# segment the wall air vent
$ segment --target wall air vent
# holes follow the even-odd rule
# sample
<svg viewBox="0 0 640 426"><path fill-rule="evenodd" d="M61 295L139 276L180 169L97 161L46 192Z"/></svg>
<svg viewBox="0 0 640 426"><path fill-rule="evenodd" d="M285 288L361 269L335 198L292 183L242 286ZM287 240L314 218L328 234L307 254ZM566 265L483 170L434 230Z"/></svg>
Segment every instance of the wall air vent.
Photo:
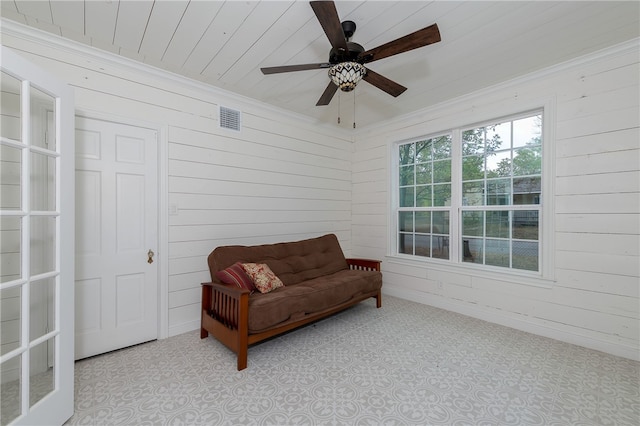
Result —
<svg viewBox="0 0 640 426"><path fill-rule="evenodd" d="M238 110L236 110L222 106L219 106L219 126L222 128L237 131L241 131L241 112Z"/></svg>

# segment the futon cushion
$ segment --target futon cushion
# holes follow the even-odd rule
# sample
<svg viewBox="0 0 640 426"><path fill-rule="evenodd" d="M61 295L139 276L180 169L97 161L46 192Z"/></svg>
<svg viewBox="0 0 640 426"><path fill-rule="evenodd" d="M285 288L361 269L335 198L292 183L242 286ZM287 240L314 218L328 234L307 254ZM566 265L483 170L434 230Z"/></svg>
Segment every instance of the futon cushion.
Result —
<svg viewBox="0 0 640 426"><path fill-rule="evenodd" d="M271 270L266 264L244 263L242 267L246 273L253 281L253 283L260 293L267 293L284 286L282 282Z"/></svg>
<svg viewBox="0 0 640 426"><path fill-rule="evenodd" d="M221 281L226 284L231 284L236 286L253 292L256 288L252 279L245 271L240 262L236 262L236 263L223 270L215 272L215 276Z"/></svg>
<svg viewBox="0 0 640 426"><path fill-rule="evenodd" d="M242 259L246 263L262 263L267 264L276 276L287 286L348 269L347 263L337 238L335 234L328 234L320 237L293 242L248 246L241 246L237 245L217 247L207 258L212 280L216 281L215 272L224 269Z"/></svg>
<svg viewBox="0 0 640 426"><path fill-rule="evenodd" d="M249 309L248 322L249 334L253 334L263 332L273 327L296 322L310 314L319 314L333 309L356 299L375 295L382 287L382 275L379 271L357 270L350 270L335 233L300 241L252 246L233 245L216 247L208 257L208 264L213 282L221 282L216 273L240 261L244 264L264 264L285 285L275 288L262 288L268 293L261 293L259 284L253 281L258 290L249 297Z"/></svg>
<svg viewBox="0 0 640 426"><path fill-rule="evenodd" d="M330 309L359 296L377 291L382 287L382 275L376 271L367 271L346 269L294 285L279 288L267 294L256 293L249 298L249 333L257 333L279 324L300 319L306 315Z"/></svg>

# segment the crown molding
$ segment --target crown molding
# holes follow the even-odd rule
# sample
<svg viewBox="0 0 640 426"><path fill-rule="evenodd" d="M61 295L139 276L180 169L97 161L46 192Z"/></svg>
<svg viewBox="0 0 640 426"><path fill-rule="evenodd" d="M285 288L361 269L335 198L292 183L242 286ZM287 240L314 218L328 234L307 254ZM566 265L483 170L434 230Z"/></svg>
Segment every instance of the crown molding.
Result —
<svg viewBox="0 0 640 426"><path fill-rule="evenodd" d="M118 66L134 72L146 74L185 88L208 93L219 99L215 103L220 104L236 105L240 104L268 111L280 117L286 117L295 122L299 122L322 129L323 133L329 133L353 143L353 131L348 131L326 123L322 123L308 116L274 106L264 102L210 85L149 64L144 63L110 52L106 51L39 29L2 17L0 17L0 35L7 35L50 48L57 49L82 56L89 60Z"/></svg>

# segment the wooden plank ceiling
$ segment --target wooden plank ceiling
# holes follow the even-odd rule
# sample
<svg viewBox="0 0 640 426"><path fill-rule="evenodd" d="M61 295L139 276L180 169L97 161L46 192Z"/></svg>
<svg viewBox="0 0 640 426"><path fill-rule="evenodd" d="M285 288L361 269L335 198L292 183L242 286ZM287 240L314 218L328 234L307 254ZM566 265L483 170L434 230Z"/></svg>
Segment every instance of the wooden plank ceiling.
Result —
<svg viewBox="0 0 640 426"><path fill-rule="evenodd" d="M307 115L320 122L335 124L338 114L348 117L340 126L350 128L355 104L358 128L390 119L536 70L639 37L640 2L634 1L487 1L361 1L335 2L340 18L356 22L357 30L352 40L369 49L435 23L440 27L442 42L369 64L371 69L407 87L407 91L396 99L363 81L353 93L337 93L328 107L315 107L316 102L329 82L325 69L264 76L259 67L327 62L330 45L307 1L179 1L125 0L61 1L1 0L3 17L160 68L273 105Z"/></svg>

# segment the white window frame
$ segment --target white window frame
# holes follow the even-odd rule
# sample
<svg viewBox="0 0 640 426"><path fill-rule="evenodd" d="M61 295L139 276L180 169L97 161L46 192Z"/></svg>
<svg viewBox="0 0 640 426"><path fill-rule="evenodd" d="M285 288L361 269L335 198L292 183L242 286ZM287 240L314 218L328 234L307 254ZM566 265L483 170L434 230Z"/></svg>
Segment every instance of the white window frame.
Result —
<svg viewBox="0 0 640 426"><path fill-rule="evenodd" d="M555 279L555 220L553 207L555 194L554 188L555 166L555 99L549 99L510 111L504 110L489 112L466 123L463 118L449 123L448 128L428 129L421 133L414 127L412 135L403 135L388 142L389 149L390 169L389 225L387 258L391 262L413 267L426 268L448 272L470 274L476 276L544 287L551 287ZM538 113L542 114L542 199L540 205L539 238L539 271L531 271L463 262L460 254L461 218L462 205L461 200L462 178L461 174L462 152L461 136L462 130L498 123L531 115ZM431 258L398 253L398 190L399 186L398 165L398 145L426 139L448 133L453 135L452 153L452 206L450 212L450 259Z"/></svg>

